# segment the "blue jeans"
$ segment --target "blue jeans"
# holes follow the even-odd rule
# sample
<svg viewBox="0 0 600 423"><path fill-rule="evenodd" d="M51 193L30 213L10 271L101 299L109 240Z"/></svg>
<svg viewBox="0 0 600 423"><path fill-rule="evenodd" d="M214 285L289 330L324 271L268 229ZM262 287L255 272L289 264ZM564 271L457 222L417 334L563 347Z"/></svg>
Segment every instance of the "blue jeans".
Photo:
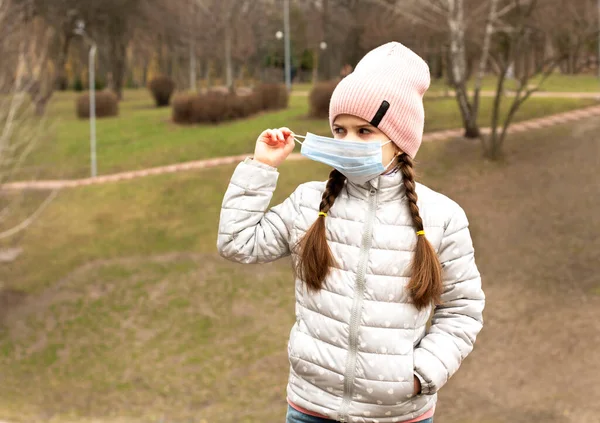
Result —
<svg viewBox="0 0 600 423"><path fill-rule="evenodd" d="M317 417L305 414L299 411L288 405L288 407L286 419L286 423L330 423L334 421L334 420ZM433 417L426 419L417 423L433 423Z"/></svg>

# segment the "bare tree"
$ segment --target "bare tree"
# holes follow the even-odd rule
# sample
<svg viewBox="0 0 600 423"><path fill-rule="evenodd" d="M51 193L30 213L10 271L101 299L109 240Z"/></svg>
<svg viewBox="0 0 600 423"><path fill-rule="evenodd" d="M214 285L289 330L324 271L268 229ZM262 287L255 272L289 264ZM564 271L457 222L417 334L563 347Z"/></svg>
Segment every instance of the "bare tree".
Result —
<svg viewBox="0 0 600 423"><path fill-rule="evenodd" d="M35 30L24 34L12 26L16 22L26 22L27 11L23 4L9 0L0 0L0 40L0 57L4 58L0 64L0 188L6 182L12 180L22 166L25 159L44 136L47 128L44 119L36 115L36 104L27 101L27 97L39 79L31 76L44 71L43 65L47 63L48 45L48 35L45 30L39 30L37 21L33 26ZM53 199L58 192L54 191L28 216L22 219L17 223L0 229L0 240L11 237L27 228ZM0 226L6 221L20 196L0 194ZM29 27L17 26L24 30Z"/></svg>
<svg viewBox="0 0 600 423"><path fill-rule="evenodd" d="M520 107L539 87L558 65L573 55L597 33L597 27L589 16L593 0L558 0L563 4L542 4L536 0L489 0L483 1L461 0L408 0L404 1L366 0L387 8L389 12L407 19L432 31L443 31L449 40L450 83L454 89L461 114L466 138L481 138L485 155L494 160L502 155L502 145L508 129ZM496 87L491 118L491 132L489 136L481 133L478 123L482 79L491 62L497 69ZM509 97L510 105L506 116L500 117L501 106L506 92L505 83L508 67L515 63L523 63L519 67L516 92ZM535 50L543 50L547 40L552 38L558 28L564 28L563 32L568 34L568 48L544 52L544 59L540 61L532 60ZM468 50L477 47L479 60L476 72L474 92L469 97L468 82L470 76ZM538 83L531 88L530 81L537 77ZM549 20L558 10L561 15ZM445 20L445 27L439 24Z"/></svg>
<svg viewBox="0 0 600 423"><path fill-rule="evenodd" d="M496 32L501 47L492 51L501 68L497 79L491 121L491 133L487 136L481 136L485 155L491 159L499 159L502 155L502 148L508 129L520 107L538 90L561 62L568 58L569 53L564 51L557 51L553 54L547 55L544 61L533 67L524 67L517 79L517 88L515 93L509 97L510 104L508 112L504 118L500 118L500 108L504 95L504 87L507 71L510 64L530 54L532 45L542 45L554 28L548 28L545 24L547 13L551 13L556 9L556 4L550 5L541 3L536 0L511 0L508 4L512 9L505 22L499 24ZM577 49L593 40L598 34L597 28L579 25L576 29L574 24L572 28L578 41L572 44L573 48ZM572 8L566 3L560 18L566 22L577 22L576 9ZM531 84L535 77L537 82ZM578 72L578 67L573 71Z"/></svg>
<svg viewBox="0 0 600 423"><path fill-rule="evenodd" d="M46 106L53 94L56 82L56 70L51 70L50 65L53 59L49 56L55 34L54 30L41 18L36 16L26 19L22 22L18 37L21 41L20 62L22 66L22 77L25 83L24 86L29 94L35 106L35 111L38 116L43 116Z"/></svg>

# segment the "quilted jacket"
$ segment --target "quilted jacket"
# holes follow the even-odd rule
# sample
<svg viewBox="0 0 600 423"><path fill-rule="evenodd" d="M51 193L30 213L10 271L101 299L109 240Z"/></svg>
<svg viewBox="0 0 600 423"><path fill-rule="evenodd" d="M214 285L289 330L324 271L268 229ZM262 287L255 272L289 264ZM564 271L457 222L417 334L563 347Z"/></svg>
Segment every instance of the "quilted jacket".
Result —
<svg viewBox="0 0 600 423"><path fill-rule="evenodd" d="M419 312L411 302L405 287L410 277L410 265L417 238L405 196L401 172L390 175L383 175L360 186L348 181L326 217L326 235L337 265L332 268L320 293L309 293L299 279L295 279L296 321L291 329L288 346L290 369L287 390L288 399L301 407L341 422L400 422L420 416L435 405L438 391L456 371L470 352L483 323L482 313L485 302L466 215L460 206L448 198L417 183L418 204L428 239L436 250L443 267L443 304ZM217 245L220 254L227 259L242 263L266 263L288 255L296 262L296 244L317 218L325 182L310 182L299 186L283 203L268 209L279 175L276 169L251 159L247 159L235 169L222 204ZM422 392L413 395L414 374L421 380Z"/></svg>

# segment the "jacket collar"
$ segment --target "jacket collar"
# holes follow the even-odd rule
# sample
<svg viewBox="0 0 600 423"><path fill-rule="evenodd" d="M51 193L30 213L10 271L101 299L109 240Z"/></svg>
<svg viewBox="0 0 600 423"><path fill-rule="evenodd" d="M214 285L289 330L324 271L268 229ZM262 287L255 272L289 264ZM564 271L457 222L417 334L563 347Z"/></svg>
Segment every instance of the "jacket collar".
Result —
<svg viewBox="0 0 600 423"><path fill-rule="evenodd" d="M381 175L363 184L359 185L347 180L346 185L346 189L349 196L366 200L369 196L369 191L372 189L376 191L378 196L378 201L381 202L396 200L401 200L405 195L405 188L403 182L403 177L401 171L386 175Z"/></svg>

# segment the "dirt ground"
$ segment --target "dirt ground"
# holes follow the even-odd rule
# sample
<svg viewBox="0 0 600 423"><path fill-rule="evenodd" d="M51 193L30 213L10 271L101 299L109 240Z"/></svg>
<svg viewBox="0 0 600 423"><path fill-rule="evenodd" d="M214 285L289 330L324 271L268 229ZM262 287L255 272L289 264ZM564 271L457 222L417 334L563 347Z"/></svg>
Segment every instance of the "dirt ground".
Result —
<svg viewBox="0 0 600 423"><path fill-rule="evenodd" d="M471 221L477 261L482 274L487 303L484 313L485 322L474 351L440 393L435 423L459 423L600 422L600 122L592 119L573 126L536 131L526 135L533 143L507 144L506 162L501 171L486 172L485 179L472 175L465 180L448 178L450 186L438 187L466 208ZM447 155L463 154L458 140L448 145Z"/></svg>
<svg viewBox="0 0 600 423"><path fill-rule="evenodd" d="M534 131L515 137L505 145L506 159L501 165L482 162L478 146L469 141L457 140L447 143L439 158L422 164L425 176L424 183L458 201L470 217L477 262L481 271L487 302L484 314L484 327L477 340L474 351L440 393L434 423L600 423L600 172L600 122L593 118L574 124ZM283 338L276 354L239 364L244 368L233 369L221 387L223 395L200 410L208 422L265 421L265 415L274 417L269 421L280 421L285 412L284 385L288 369ZM9 305L16 305L23 301L19 293L6 290L0 298L0 321ZM243 419L226 407L223 398L241 398L246 394L250 399L243 406ZM270 330L287 335L289 328L284 322ZM261 387L261 396L254 395L257 386ZM273 315L275 322L281 320L282 315Z"/></svg>

